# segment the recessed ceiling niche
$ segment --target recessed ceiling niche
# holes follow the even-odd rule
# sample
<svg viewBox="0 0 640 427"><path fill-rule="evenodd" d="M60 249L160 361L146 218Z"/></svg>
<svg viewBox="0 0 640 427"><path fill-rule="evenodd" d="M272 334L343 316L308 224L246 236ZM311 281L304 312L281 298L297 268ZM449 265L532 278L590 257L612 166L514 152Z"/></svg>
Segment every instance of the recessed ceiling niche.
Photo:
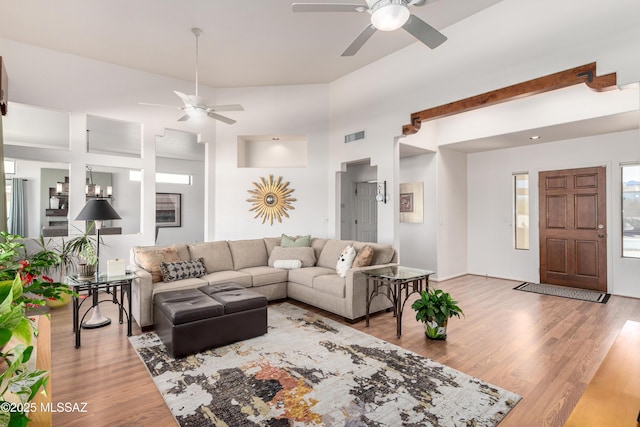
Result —
<svg viewBox="0 0 640 427"><path fill-rule="evenodd" d="M240 168L275 168L298 167L307 167L308 161L307 147L308 143L306 135L246 135L237 137L237 166Z"/></svg>
<svg viewBox="0 0 640 427"><path fill-rule="evenodd" d="M42 148L47 148L68 149L69 145L69 141L70 127L69 123L70 113L66 111L56 110L44 108L23 104L13 102L9 102L8 110L11 111L3 119L4 144L22 146Z"/></svg>

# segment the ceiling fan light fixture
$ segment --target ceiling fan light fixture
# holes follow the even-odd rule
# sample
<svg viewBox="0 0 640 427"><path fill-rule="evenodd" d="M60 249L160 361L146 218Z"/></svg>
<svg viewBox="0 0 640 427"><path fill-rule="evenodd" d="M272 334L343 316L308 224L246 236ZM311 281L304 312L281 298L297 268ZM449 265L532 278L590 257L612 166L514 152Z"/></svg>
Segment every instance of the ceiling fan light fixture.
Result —
<svg viewBox="0 0 640 427"><path fill-rule="evenodd" d="M195 107L190 107L185 110L187 114L190 118L203 118L207 116L207 112L202 108L197 107L193 106Z"/></svg>
<svg viewBox="0 0 640 427"><path fill-rule="evenodd" d="M377 29L381 31L393 31L399 29L406 23L410 16L410 12L403 0L381 0L371 6L371 24Z"/></svg>

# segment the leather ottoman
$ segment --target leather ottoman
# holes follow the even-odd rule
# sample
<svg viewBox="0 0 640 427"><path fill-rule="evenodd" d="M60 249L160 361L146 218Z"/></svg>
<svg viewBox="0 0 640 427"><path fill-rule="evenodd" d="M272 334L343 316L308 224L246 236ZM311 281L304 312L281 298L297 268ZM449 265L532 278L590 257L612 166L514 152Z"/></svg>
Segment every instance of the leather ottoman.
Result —
<svg viewBox="0 0 640 427"><path fill-rule="evenodd" d="M156 294L154 298L154 329L171 354L176 358L199 352L209 348L220 346L262 335L267 332L267 297L235 283L222 283L224 284L209 285L194 289L177 290Z"/></svg>

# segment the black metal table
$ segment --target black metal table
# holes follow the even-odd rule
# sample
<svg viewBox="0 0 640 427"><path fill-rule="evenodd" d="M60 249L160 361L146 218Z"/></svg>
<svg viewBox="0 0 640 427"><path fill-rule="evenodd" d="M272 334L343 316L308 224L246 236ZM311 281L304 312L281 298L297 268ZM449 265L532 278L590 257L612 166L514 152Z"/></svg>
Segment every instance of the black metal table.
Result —
<svg viewBox="0 0 640 427"><path fill-rule="evenodd" d="M397 329L397 337L400 338L402 330L402 317L404 306L410 295L428 289L428 277L435 272L428 270L424 270L400 266L393 266L362 271L366 276L366 326L369 327L370 306L372 301L376 296L381 294L387 297L393 304L394 316L396 317Z"/></svg>
<svg viewBox="0 0 640 427"><path fill-rule="evenodd" d="M123 312L127 318L127 335L132 336L132 316L131 285L136 276L135 274L128 272L124 275L114 276L109 276L105 273L101 273L99 278L85 279L81 278L76 275L68 276L68 284L74 292L73 301L73 331L75 334L75 348L79 348L81 344L81 333L82 325L86 316L100 304L106 302L110 302L119 305L119 323L123 324ZM92 300L91 306L86 309L81 319L79 313L80 309L86 300ZM100 293L111 295L111 298L100 300ZM126 310L124 306L124 298L125 292L127 295L128 305ZM103 324L94 326L84 326L90 328L105 326L110 323L110 321ZM88 295L80 295L85 291Z"/></svg>

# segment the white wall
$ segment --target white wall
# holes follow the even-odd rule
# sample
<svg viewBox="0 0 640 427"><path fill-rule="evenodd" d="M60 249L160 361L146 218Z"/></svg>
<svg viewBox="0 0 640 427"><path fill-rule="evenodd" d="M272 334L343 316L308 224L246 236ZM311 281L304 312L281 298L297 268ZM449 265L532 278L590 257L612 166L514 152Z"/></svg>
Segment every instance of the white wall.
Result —
<svg viewBox="0 0 640 427"><path fill-rule="evenodd" d="M232 89L219 89L218 103L241 103L246 111L237 114L238 122L232 126L221 124L217 126L215 153L208 153L209 159L215 162L215 174L208 173L207 179L213 191L206 191L215 198L215 205L208 205L213 209L209 215L214 219L214 228L206 231L206 238L210 240L231 239L249 239L267 236L279 236L284 233L294 235L298 234L325 237L330 235L327 223L328 176L327 171L328 89L326 85L302 85L296 86L261 87ZM237 168L239 135L306 135L308 161L306 167ZM263 224L261 218L254 218L255 213L248 210L253 206L246 200L251 196L248 192L261 177L266 179L270 174L283 179L294 191L290 196L297 200L291 204L295 208L288 211L289 218L284 218L282 223L275 221L272 226L268 221Z"/></svg>
<svg viewBox="0 0 640 427"><path fill-rule="evenodd" d="M469 273L537 282L539 278L538 197L538 171L587 167L604 165L607 169L607 212L608 280L609 292L618 295L640 297L640 259L621 259L621 198L620 163L635 161L640 161L640 142L637 130L590 137L468 155L468 202ZM530 182L530 250L514 250L513 245L513 213L512 172L529 172Z"/></svg>
<svg viewBox="0 0 640 427"><path fill-rule="evenodd" d="M400 159L400 182L424 182L424 187L424 223L399 223L400 236L399 253L399 259L402 265L434 271L438 271L437 264L437 205L436 201L437 187L437 154L425 154L418 156Z"/></svg>

